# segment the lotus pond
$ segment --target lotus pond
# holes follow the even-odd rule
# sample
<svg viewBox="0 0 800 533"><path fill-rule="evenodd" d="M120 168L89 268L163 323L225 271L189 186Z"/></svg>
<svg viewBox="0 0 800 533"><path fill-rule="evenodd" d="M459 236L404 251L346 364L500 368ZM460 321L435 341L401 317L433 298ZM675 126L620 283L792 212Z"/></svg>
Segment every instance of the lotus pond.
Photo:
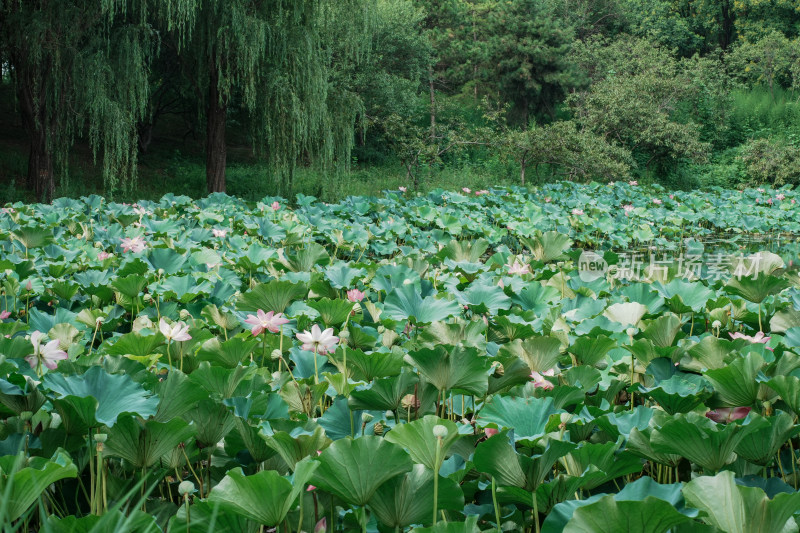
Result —
<svg viewBox="0 0 800 533"><path fill-rule="evenodd" d="M7 205L0 213L0 522L7 531L286 532L358 531L705 532L797 532L800 519L800 306L798 193L790 190L676 192L624 183L579 185L566 183L529 190L437 191L423 197L389 190L380 198L352 197L331 206L301 195L291 208L279 197L252 204L219 194L199 200L169 195L156 202L121 205L96 197L57 200L51 205Z"/></svg>

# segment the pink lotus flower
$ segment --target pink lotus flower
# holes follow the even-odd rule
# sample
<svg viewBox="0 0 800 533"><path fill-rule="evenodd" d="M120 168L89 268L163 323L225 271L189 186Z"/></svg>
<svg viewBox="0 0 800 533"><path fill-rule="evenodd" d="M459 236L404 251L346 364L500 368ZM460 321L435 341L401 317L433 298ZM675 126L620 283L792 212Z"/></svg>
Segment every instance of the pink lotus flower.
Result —
<svg viewBox="0 0 800 533"><path fill-rule="evenodd" d="M168 342L173 341L186 341L191 340L192 337L188 334L189 326L182 322L175 323L171 326L167 323L165 319L161 318L159 322L159 330L166 338Z"/></svg>
<svg viewBox="0 0 800 533"><path fill-rule="evenodd" d="M0 320L2 320L8 318L11 314L8 310L0 312Z"/></svg>
<svg viewBox="0 0 800 533"><path fill-rule="evenodd" d="M401 187L398 187L398 190L403 193L407 192L407 188L403 186L399 186Z"/></svg>
<svg viewBox="0 0 800 533"><path fill-rule="evenodd" d="M314 528L313 533L325 533L327 530L327 521L326 517L322 517L317 523Z"/></svg>
<svg viewBox="0 0 800 533"><path fill-rule="evenodd" d="M297 339L302 343L302 350L315 351L319 354L327 354L335 350L335 346L339 343L339 338L333 335L333 329L329 328L322 330L315 323L310 331L305 331L296 335Z"/></svg>
<svg viewBox="0 0 800 533"><path fill-rule="evenodd" d="M638 181L634 180L632 180L628 182L630 186L636 186L638 185Z"/></svg>
<svg viewBox="0 0 800 533"><path fill-rule="evenodd" d="M489 191L487 190L479 190L474 193L477 196L489 194Z"/></svg>
<svg viewBox="0 0 800 533"><path fill-rule="evenodd" d="M219 238L223 238L227 235L227 230L214 228L213 227L212 232L213 236Z"/></svg>
<svg viewBox="0 0 800 533"><path fill-rule="evenodd" d="M554 388L554 384L544 378L547 376L553 377L556 369L550 369L540 373L535 371L531 373L530 377L533 379L534 388L542 388L546 390L550 390Z"/></svg>
<svg viewBox="0 0 800 533"><path fill-rule="evenodd" d="M502 278L498 281L497 286L500 287L502 290L505 286L504 283L502 279Z"/></svg>
<svg viewBox="0 0 800 533"><path fill-rule="evenodd" d="M717 423L727 423L734 420L744 419L752 409L749 407L735 407L733 408L719 408L715 410L708 411L705 416Z"/></svg>
<svg viewBox="0 0 800 533"><path fill-rule="evenodd" d="M785 199L785 195L782 193L780 193L776 195L776 199L780 201L783 201Z"/></svg>
<svg viewBox="0 0 800 533"><path fill-rule="evenodd" d="M97 258L99 261L103 261L113 256L114 255L105 251L100 251L102 252L98 253Z"/></svg>
<svg viewBox="0 0 800 533"><path fill-rule="evenodd" d="M518 261L514 261L514 263L509 267L508 274L527 274L531 273L529 264L524 264Z"/></svg>
<svg viewBox="0 0 800 533"><path fill-rule="evenodd" d="M733 340L739 339L743 339L748 341L752 343L767 344L771 338L767 336L761 331L752 336L745 335L739 332L729 333L729 334ZM767 347L768 350L773 351L772 348Z"/></svg>
<svg viewBox="0 0 800 533"><path fill-rule="evenodd" d="M281 206L280 206L279 202L275 201L271 204L271 207L273 211L277 211L279 210Z"/></svg>
<svg viewBox="0 0 800 533"><path fill-rule="evenodd" d="M261 333L265 330L275 333L280 332L282 325L286 324L290 321L284 317L282 313L275 314L273 311L265 312L259 308L256 315L249 314L246 318L245 323L252 325L251 333L255 336Z"/></svg>
<svg viewBox="0 0 800 533"><path fill-rule="evenodd" d="M662 203L661 199L655 198L651 200L653 201L653 203L657 205L661 205Z"/></svg>
<svg viewBox="0 0 800 533"><path fill-rule="evenodd" d="M574 208L573 210L572 208L572 214L577 216L581 216L584 215L584 211L578 208Z"/></svg>
<svg viewBox="0 0 800 533"><path fill-rule="evenodd" d="M316 490L317 487L313 485L308 485L307 489L306 490L307 492L311 491Z"/></svg>
<svg viewBox="0 0 800 533"><path fill-rule="evenodd" d="M121 238L121 245L124 252L129 252L138 253L142 251L146 248L146 244L143 238L138 236L131 238Z"/></svg>
<svg viewBox="0 0 800 533"><path fill-rule="evenodd" d="M347 299L352 302L356 303L357 302L361 302L364 298L366 294L355 288L347 291Z"/></svg>
<svg viewBox="0 0 800 533"><path fill-rule="evenodd" d="M44 335L41 331L34 331L31 335L31 342L34 349L34 353L24 358L34 370L40 364L42 364L51 370L55 370L59 360L63 360L68 358L67 353L59 349L59 341L55 339L42 346L41 342Z"/></svg>
<svg viewBox="0 0 800 533"><path fill-rule="evenodd" d="M767 201L768 204L771 205L773 204L773 200L772 198L768 198Z"/></svg>
<svg viewBox="0 0 800 533"><path fill-rule="evenodd" d="M762 193L766 192L764 188L759 188L758 187L757 192Z"/></svg>
<svg viewBox="0 0 800 533"><path fill-rule="evenodd" d="M631 204L627 204L623 206L623 211L624 209L625 216L629 216L627 215L634 210L634 206Z"/></svg>
<svg viewBox="0 0 800 533"><path fill-rule="evenodd" d="M484 433L487 438L490 438L495 435L499 433L499 429L495 428L491 428L487 427L488 428L484 428Z"/></svg>
<svg viewBox="0 0 800 533"><path fill-rule="evenodd" d="M545 197L545 203L550 203L551 201L551 197L547 196L549 197Z"/></svg>
<svg viewBox="0 0 800 533"><path fill-rule="evenodd" d="M466 187L463 187L462 190L464 193L469 194L471 193L471 189Z"/></svg>
<svg viewBox="0 0 800 533"><path fill-rule="evenodd" d="M674 195L672 194L670 194L669 197L670 199L674 199Z"/></svg>

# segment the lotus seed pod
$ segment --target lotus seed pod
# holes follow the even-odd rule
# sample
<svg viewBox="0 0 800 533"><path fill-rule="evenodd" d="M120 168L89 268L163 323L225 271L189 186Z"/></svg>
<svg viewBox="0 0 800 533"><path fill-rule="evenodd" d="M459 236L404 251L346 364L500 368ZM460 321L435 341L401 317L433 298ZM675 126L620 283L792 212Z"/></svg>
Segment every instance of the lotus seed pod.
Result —
<svg viewBox="0 0 800 533"><path fill-rule="evenodd" d="M502 363L497 362L494 366L494 371L493 376L496 377L502 377L504 374L504 367Z"/></svg>
<svg viewBox="0 0 800 533"><path fill-rule="evenodd" d="M368 423L372 421L374 417L374 416L368 413L364 413L362 416L362 420L364 423Z"/></svg>
<svg viewBox="0 0 800 533"><path fill-rule="evenodd" d="M417 409L421 403L417 400L413 394L407 394L402 398L401 403L401 407L407 410L412 408Z"/></svg>
<svg viewBox="0 0 800 533"><path fill-rule="evenodd" d="M373 426L373 431L374 435L379 436L383 435L384 431L384 426L380 421Z"/></svg>
<svg viewBox="0 0 800 533"><path fill-rule="evenodd" d="M271 359L273 360L277 360L281 358L282 354L280 350L278 349L274 349L271 353Z"/></svg>
<svg viewBox="0 0 800 533"><path fill-rule="evenodd" d="M188 310L184 309L183 309L179 311L179 316L181 320L187 320L193 318L191 314Z"/></svg>
<svg viewBox="0 0 800 533"><path fill-rule="evenodd" d="M166 271L162 268L158 269L157 273L159 277L164 276L165 272Z"/></svg>
<svg viewBox="0 0 800 533"><path fill-rule="evenodd" d="M107 441L108 435L104 433L99 433L94 435L94 440L99 443L104 443Z"/></svg>
<svg viewBox="0 0 800 533"><path fill-rule="evenodd" d="M180 483L178 489L179 494L182 496L193 493L195 490L195 486L193 482L187 480Z"/></svg>
<svg viewBox="0 0 800 533"><path fill-rule="evenodd" d="M432 430L434 436L438 439L443 439L447 437L448 433L448 428L443 425L435 425Z"/></svg>
<svg viewBox="0 0 800 533"><path fill-rule="evenodd" d="M722 323L718 320L715 320L712 324L712 328L717 329L721 328L722 327Z"/></svg>
<svg viewBox="0 0 800 533"><path fill-rule="evenodd" d="M388 419L394 416L394 414L392 410L387 410L386 412L385 410L384 416L387 420Z"/></svg>
<svg viewBox="0 0 800 533"><path fill-rule="evenodd" d="M153 301L153 298L151 294L147 293L143 295L143 300L148 303Z"/></svg>

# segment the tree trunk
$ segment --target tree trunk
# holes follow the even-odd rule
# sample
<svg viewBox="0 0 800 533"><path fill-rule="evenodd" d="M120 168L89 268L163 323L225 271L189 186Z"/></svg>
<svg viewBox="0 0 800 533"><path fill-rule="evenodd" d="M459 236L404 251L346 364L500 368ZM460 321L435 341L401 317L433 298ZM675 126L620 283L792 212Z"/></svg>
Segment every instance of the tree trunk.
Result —
<svg viewBox="0 0 800 533"><path fill-rule="evenodd" d="M216 62L212 59L210 63L209 89L207 111L206 152L207 193L226 192L226 179L225 172L227 151L225 138L227 107L227 97L220 94L218 83L219 79Z"/></svg>
<svg viewBox="0 0 800 533"><path fill-rule="evenodd" d="M27 176L27 187L34 190L36 201L47 203L52 202L55 187L52 152L47 145L47 119L44 107L45 103L42 93L38 99L34 96L32 76L27 73L22 74L19 79L21 84L19 92L20 109L24 128L29 138L29 158Z"/></svg>
<svg viewBox="0 0 800 533"><path fill-rule="evenodd" d="M436 104L435 100L434 77L433 67L431 66L429 69L429 81L430 103L430 138L432 142L435 138L436 134Z"/></svg>

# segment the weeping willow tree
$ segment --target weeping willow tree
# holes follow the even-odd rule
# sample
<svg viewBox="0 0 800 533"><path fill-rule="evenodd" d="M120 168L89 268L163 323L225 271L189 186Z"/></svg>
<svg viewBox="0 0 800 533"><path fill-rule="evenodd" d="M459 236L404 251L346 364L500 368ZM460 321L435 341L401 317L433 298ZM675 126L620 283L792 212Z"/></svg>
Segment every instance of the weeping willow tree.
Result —
<svg viewBox="0 0 800 533"><path fill-rule="evenodd" d="M208 192L224 192L226 187L225 172L227 155L226 126L231 106L242 106L249 118L247 124L255 148L282 177L282 193L290 189L293 170L301 161L347 164L353 141L353 128L361 102L335 74L343 63L357 61L369 42L369 0L207 0L200 3L192 24L172 34L186 42L179 47L183 62L202 102L200 108L206 123L206 172Z"/></svg>
<svg viewBox="0 0 800 533"><path fill-rule="evenodd" d="M69 152L77 136L87 137L96 161L100 157L107 191L122 183L130 183L136 168L136 122L146 108L148 93L147 67L156 47L156 37L133 0L0 0L0 61L10 73L29 146L27 186L34 191L39 201L50 201L54 195L56 174L65 179Z"/></svg>

